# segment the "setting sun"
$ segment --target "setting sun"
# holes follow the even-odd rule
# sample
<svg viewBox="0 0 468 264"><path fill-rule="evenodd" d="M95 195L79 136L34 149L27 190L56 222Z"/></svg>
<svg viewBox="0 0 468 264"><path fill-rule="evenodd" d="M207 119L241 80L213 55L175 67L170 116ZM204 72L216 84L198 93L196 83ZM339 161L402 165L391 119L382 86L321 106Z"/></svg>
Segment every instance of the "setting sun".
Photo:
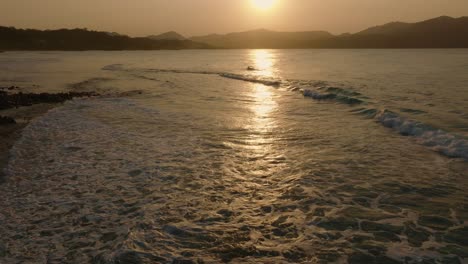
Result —
<svg viewBox="0 0 468 264"><path fill-rule="evenodd" d="M276 2L276 0L251 0L253 6L257 8L258 9L262 10L266 10L272 8Z"/></svg>

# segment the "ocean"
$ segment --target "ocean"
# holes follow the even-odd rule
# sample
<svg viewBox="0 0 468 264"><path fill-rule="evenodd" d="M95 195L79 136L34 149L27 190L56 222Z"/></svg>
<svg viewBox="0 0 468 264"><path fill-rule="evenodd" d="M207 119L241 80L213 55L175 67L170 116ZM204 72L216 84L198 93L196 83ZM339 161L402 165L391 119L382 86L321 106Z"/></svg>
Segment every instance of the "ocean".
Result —
<svg viewBox="0 0 468 264"><path fill-rule="evenodd" d="M466 263L468 259L468 179L468 49L424 50L216 50L89 52L9 52L0 54L0 86L14 85L37 92L96 91L103 96L70 101L31 122L14 145L6 172L6 182L0 185L0 206L9 212L0 226L0 232L13 263L239 263L427 263Z"/></svg>

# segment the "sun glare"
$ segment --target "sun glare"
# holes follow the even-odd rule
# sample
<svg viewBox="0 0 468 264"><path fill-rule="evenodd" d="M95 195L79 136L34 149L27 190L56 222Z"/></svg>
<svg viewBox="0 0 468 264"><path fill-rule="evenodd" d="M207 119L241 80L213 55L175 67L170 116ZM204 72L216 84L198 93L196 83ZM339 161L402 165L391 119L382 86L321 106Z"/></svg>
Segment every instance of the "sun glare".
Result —
<svg viewBox="0 0 468 264"><path fill-rule="evenodd" d="M266 10L270 9L275 5L276 1L277 0L251 0L253 6L258 9L262 10Z"/></svg>

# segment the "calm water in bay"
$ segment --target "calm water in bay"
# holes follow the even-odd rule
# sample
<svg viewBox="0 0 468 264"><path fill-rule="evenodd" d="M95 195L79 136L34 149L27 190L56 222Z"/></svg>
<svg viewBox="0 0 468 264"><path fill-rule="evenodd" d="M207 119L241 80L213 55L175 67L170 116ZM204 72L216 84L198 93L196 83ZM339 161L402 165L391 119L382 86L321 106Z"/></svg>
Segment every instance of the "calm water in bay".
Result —
<svg viewBox="0 0 468 264"><path fill-rule="evenodd" d="M468 261L468 197L466 193L468 184L468 50L225 50L219 51L85 52L10 52L0 54L0 86L16 85L31 91L96 91L104 96L71 101L30 123L12 150L5 183L0 186L0 233L8 251L16 256L5 263L126 263L405 263L461 263Z"/></svg>

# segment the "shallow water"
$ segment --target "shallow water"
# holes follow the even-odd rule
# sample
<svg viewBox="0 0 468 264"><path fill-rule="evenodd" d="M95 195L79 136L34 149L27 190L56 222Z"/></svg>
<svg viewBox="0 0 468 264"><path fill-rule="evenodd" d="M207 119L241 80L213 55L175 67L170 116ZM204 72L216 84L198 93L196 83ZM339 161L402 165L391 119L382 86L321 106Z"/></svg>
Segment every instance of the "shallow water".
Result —
<svg viewBox="0 0 468 264"><path fill-rule="evenodd" d="M31 123L11 152L7 182L0 186L0 224L0 262L15 263L210 263L421 263L432 260L438 263L460 263L468 259L467 153L468 104L466 50L334 51L255 51L106 52L60 53L8 53L0 55L0 85L15 83L22 87L39 90L93 90L111 95L67 103ZM248 65L255 67L255 71L245 70Z"/></svg>

